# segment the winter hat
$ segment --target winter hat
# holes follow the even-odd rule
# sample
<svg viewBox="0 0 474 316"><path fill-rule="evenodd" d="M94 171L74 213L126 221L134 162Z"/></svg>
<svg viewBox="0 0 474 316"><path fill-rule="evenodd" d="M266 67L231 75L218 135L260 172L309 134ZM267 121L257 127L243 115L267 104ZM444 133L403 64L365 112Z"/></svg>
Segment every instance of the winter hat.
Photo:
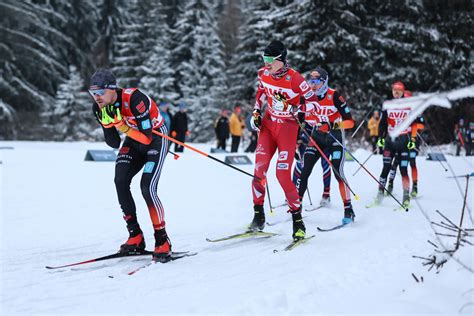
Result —
<svg viewBox="0 0 474 316"><path fill-rule="evenodd" d="M314 83L319 83L316 81L320 80L323 84L315 91L318 96L323 97L326 93L328 89L328 72L323 68L319 66L312 71L311 72L308 77L308 82L309 80L311 84L313 80L317 82Z"/></svg>
<svg viewBox="0 0 474 316"><path fill-rule="evenodd" d="M404 91L405 89L405 87L403 83L399 81L396 82L392 84L392 89L395 89Z"/></svg>
<svg viewBox="0 0 474 316"><path fill-rule="evenodd" d="M275 59L285 63L286 61L287 54L287 50L284 44L280 41L275 40L277 41L273 41L265 48L263 56L274 57L278 57Z"/></svg>
<svg viewBox="0 0 474 316"><path fill-rule="evenodd" d="M112 72L108 69L99 69L91 76L90 85L91 86L96 86L103 89L113 89L117 88L116 78L115 77Z"/></svg>

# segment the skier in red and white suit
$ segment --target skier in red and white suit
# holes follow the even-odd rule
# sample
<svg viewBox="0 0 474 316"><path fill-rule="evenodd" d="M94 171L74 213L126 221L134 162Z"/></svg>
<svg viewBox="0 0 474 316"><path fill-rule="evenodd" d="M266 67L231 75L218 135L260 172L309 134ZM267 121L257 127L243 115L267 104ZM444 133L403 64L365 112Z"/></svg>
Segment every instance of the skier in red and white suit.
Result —
<svg viewBox="0 0 474 316"><path fill-rule="evenodd" d="M256 102L250 124L253 129L259 131L254 174L257 178L253 179L252 186L254 209L254 218L248 229L254 231L263 230L265 223L265 217L263 207L265 195L265 189L266 173L274 153L278 148L278 155L276 175L283 190L292 215L293 223L293 239L303 239L305 235L305 227L301 214L301 204L297 190L291 178L291 170L296 148L295 147L299 126L294 117L300 111L304 111L315 108L316 97L302 75L295 70L289 67L286 59L287 51L283 43L279 41L273 41L265 48L263 56L265 66L258 71L259 86L256 95ZM262 119L262 109L265 98L268 105L264 116ZM305 104L299 106L301 97L305 98Z"/></svg>

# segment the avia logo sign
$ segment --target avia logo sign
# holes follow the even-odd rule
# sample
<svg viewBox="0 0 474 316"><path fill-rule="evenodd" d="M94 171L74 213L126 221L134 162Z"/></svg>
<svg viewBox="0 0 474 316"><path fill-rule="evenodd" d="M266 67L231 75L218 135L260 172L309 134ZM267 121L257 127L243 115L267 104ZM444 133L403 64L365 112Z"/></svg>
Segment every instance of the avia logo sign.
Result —
<svg viewBox="0 0 474 316"><path fill-rule="evenodd" d="M273 89L266 87L265 88L265 92L267 95L268 96L272 96L277 92L278 92L284 96L287 100L291 99L291 98L288 94L288 93L280 89Z"/></svg>
<svg viewBox="0 0 474 316"><path fill-rule="evenodd" d="M408 111L391 111L388 113L388 117L391 119L405 119L408 115Z"/></svg>
<svg viewBox="0 0 474 316"><path fill-rule="evenodd" d="M315 109L316 114L319 116L330 116L335 113L336 113L336 110L332 107L317 106Z"/></svg>

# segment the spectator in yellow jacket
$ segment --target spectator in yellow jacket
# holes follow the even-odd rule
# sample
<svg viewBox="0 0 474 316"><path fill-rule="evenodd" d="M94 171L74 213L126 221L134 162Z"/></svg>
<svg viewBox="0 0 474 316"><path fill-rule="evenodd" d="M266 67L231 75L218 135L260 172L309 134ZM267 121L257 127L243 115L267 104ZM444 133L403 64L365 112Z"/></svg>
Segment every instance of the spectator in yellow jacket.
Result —
<svg viewBox="0 0 474 316"><path fill-rule="evenodd" d="M376 148L378 148L377 153L381 153L381 148L376 145L378 137L378 128L380 120L380 116L378 111L377 110L373 112L372 116L368 122L368 126L370 138L370 141L372 145L372 151L375 151Z"/></svg>
<svg viewBox="0 0 474 316"><path fill-rule="evenodd" d="M240 115L241 115L241 107L240 105L236 105L232 114L229 120L229 125L231 137L232 137L231 152L237 152L243 132L245 125L243 120Z"/></svg>

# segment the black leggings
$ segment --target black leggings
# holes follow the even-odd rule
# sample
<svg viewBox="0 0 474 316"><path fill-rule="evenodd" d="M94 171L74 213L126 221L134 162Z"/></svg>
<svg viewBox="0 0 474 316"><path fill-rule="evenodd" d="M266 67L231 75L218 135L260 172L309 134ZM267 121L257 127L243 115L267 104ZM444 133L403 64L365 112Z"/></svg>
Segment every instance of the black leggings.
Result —
<svg viewBox="0 0 474 316"><path fill-rule="evenodd" d="M387 181L387 177L390 171L394 159L398 159L399 163L400 172L402 176L402 183L404 195L408 195L409 189L409 180L408 176L407 167L409 163L409 151L407 147L409 140L409 135L401 135L392 141L389 137L386 141L383 153L383 168L380 177L380 182L382 186L379 185L379 191L383 193L385 185Z"/></svg>
<svg viewBox="0 0 474 316"><path fill-rule="evenodd" d="M340 145L327 133L316 131L311 137L315 140L317 144L323 152L329 152L331 158L330 158L333 168L338 172L334 172L336 178L339 184L339 186L341 197L344 203L350 203L350 192L344 182L345 180L347 182L344 175L343 169L345 158L345 152L342 146ZM312 146L310 141L305 151L303 161L303 169L301 172L301 176L298 188L299 197L302 198L307 188L308 180L314 166L321 156L320 152L318 151L316 147ZM343 133L339 130L334 130L330 132L342 145L344 141ZM343 177L344 181L340 178Z"/></svg>
<svg viewBox="0 0 474 316"><path fill-rule="evenodd" d="M143 168L143 171L140 184L142 195L146 202L154 228L158 230L165 227L164 214L164 209L157 194L157 189L158 183L165 158L168 152L169 145L169 141L154 134L152 141L149 145L142 144L127 137L121 147L116 161L115 172L115 184L120 205L128 226L138 225L136 213L136 207L131 193L130 186L133 177ZM169 134L164 124L159 130L162 134Z"/></svg>

